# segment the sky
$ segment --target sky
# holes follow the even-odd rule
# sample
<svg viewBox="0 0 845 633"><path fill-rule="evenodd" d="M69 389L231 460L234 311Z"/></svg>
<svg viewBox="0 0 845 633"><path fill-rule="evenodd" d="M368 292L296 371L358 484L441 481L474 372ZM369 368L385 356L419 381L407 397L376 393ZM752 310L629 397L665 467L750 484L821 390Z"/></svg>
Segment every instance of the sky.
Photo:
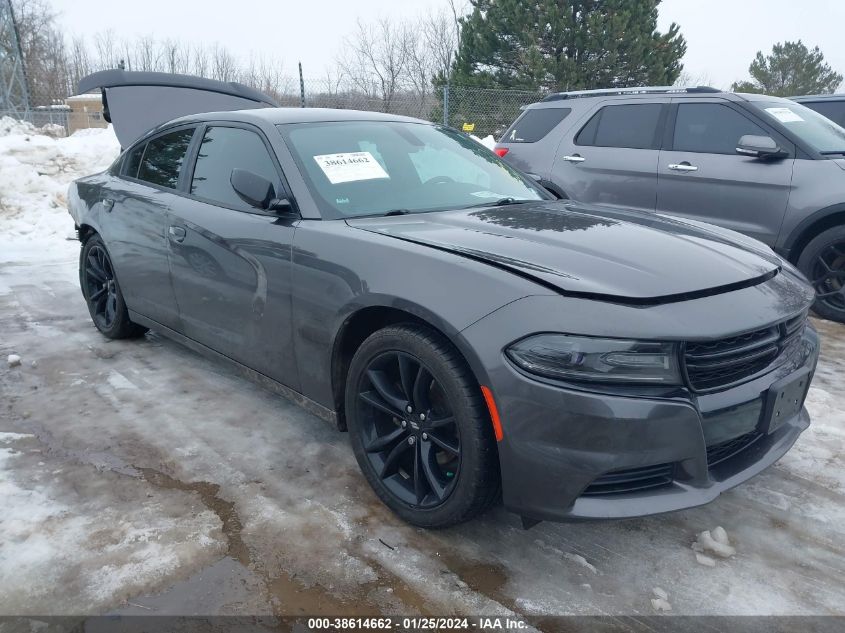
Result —
<svg viewBox="0 0 845 633"><path fill-rule="evenodd" d="M161 38L182 38L192 43L223 44L244 60L252 53L282 59L286 73L295 74L298 61L303 62L305 76L323 76L325 69L332 66L343 45L344 38L354 30L356 20L374 21L382 17L413 19L422 14L448 7L448 0L325 0L268 2L264 0L151 0L87 4L72 0L51 0L68 35L84 35L91 41L95 33L112 29L118 37L155 36ZM728 88L733 81L747 78L749 65L758 50L769 51L774 42L801 39L810 47L818 45L830 65L845 75L845 1L836 0L664 0L660 6L659 29L664 30L673 22L678 23L688 43L684 66L690 77L720 88Z"/></svg>

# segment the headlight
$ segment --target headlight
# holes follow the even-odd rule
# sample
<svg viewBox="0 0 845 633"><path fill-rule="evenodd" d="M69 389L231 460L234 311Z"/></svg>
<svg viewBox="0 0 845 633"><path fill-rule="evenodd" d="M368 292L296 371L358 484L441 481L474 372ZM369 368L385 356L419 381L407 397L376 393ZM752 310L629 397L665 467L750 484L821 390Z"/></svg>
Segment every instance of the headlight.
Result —
<svg viewBox="0 0 845 633"><path fill-rule="evenodd" d="M682 382L676 346L671 343L583 337L558 334L539 334L520 340L507 348L506 353L512 362L527 372L555 379L615 383L664 384L680 385Z"/></svg>

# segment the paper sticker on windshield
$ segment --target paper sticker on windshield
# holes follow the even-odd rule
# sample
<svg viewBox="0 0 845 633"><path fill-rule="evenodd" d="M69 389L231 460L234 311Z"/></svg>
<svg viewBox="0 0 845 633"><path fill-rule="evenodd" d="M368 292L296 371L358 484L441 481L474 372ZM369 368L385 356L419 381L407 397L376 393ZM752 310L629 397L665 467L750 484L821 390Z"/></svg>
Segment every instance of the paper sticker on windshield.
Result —
<svg viewBox="0 0 845 633"><path fill-rule="evenodd" d="M500 198L507 197L503 194L501 194L486 190L484 191L478 191L470 193L470 195L481 198Z"/></svg>
<svg viewBox="0 0 845 633"><path fill-rule="evenodd" d="M370 152L363 152L343 153L313 156L315 160L332 184L374 179L389 178L386 172Z"/></svg>
<svg viewBox="0 0 845 633"><path fill-rule="evenodd" d="M800 122L804 121L804 119L788 107L771 107L764 110L783 123Z"/></svg>

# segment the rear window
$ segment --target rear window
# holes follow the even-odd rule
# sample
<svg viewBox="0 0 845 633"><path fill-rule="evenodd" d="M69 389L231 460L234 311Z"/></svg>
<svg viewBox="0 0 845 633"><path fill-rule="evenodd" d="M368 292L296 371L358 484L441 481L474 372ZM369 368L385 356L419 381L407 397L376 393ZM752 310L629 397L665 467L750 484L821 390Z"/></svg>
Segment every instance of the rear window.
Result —
<svg viewBox="0 0 845 633"><path fill-rule="evenodd" d="M541 109L530 109L523 112L501 138L501 142L512 143L532 143L540 140L545 136L571 113L571 108L543 108Z"/></svg>
<svg viewBox="0 0 845 633"><path fill-rule="evenodd" d="M663 106L659 104L630 104L605 106L598 111L582 129L576 138L576 145L641 149L653 149L657 147L657 130Z"/></svg>
<svg viewBox="0 0 845 633"><path fill-rule="evenodd" d="M833 121L839 125L845 128L845 101L826 101L822 102L800 102L805 106L815 111Z"/></svg>
<svg viewBox="0 0 845 633"><path fill-rule="evenodd" d="M181 167L186 155L194 130L190 128L168 133L153 139L148 143L141 162L137 178L150 183L164 187L177 189Z"/></svg>

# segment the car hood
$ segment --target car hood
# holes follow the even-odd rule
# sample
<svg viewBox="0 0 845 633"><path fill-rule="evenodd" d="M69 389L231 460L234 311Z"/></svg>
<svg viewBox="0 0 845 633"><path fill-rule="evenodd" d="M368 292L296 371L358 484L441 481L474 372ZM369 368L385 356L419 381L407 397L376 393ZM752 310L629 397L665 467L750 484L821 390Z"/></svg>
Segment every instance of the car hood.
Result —
<svg viewBox="0 0 845 633"><path fill-rule="evenodd" d="M531 279L562 293L632 303L649 304L692 298L758 284L777 274L780 268L780 259L760 243L719 228L660 215L581 204L570 201L544 201L536 203L348 220L350 226L450 252L487 263Z"/></svg>

